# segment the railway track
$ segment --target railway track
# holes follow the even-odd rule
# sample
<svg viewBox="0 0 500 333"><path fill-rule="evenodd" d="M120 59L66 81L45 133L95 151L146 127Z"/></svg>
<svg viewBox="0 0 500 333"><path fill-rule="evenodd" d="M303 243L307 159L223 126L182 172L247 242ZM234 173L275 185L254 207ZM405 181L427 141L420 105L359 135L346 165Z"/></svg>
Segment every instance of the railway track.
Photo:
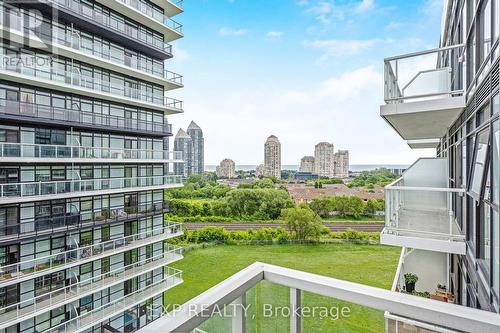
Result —
<svg viewBox="0 0 500 333"><path fill-rule="evenodd" d="M184 226L189 230L194 230L209 226L213 226L222 227L230 231L242 231L250 229L269 228L273 228L284 227L284 225L277 223L184 223ZM357 231L368 232L381 232L384 226L384 223L330 223L326 222L324 225L334 232L341 232L346 230L350 228Z"/></svg>

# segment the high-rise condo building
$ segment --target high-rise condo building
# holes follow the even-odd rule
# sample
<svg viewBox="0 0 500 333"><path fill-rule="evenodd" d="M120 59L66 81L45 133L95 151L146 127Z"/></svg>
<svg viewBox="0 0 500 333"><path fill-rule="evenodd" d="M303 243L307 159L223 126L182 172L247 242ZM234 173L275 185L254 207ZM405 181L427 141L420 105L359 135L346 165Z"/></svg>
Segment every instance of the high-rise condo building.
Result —
<svg viewBox="0 0 500 333"><path fill-rule="evenodd" d="M334 145L330 143L326 142L320 142L315 146L314 161L314 173L318 175L319 177L332 178L334 177Z"/></svg>
<svg viewBox="0 0 500 333"><path fill-rule="evenodd" d="M167 244L167 240L182 233L179 224L164 222L164 189L182 186L182 176L167 174L167 165L182 160L178 153L168 152L165 138L172 134L166 116L182 112L182 102L165 96L170 90L182 87L182 76L167 70L166 60L172 57L172 48L169 42L182 37L181 26L170 18L182 12L181 2L146 0L81 0L11 1L5 0L0 3L1 59L0 74L0 332L133 332L161 316L164 291L182 282L181 272L164 266L182 258L180 248Z"/></svg>
<svg viewBox="0 0 500 333"><path fill-rule="evenodd" d="M265 177L266 171L264 164L260 164L256 166L256 169L255 176L260 178L261 177Z"/></svg>
<svg viewBox="0 0 500 333"><path fill-rule="evenodd" d="M348 178L349 176L349 151L347 150L339 150L335 153L334 158L334 177L339 178Z"/></svg>
<svg viewBox="0 0 500 333"><path fill-rule="evenodd" d="M229 159L225 159L220 162L219 166L216 167L216 174L218 178L228 178L226 179L236 178L235 163L233 160Z"/></svg>
<svg viewBox="0 0 500 333"><path fill-rule="evenodd" d="M299 171L301 172L314 173L315 171L315 158L312 156L305 156L301 159L300 164Z"/></svg>
<svg viewBox="0 0 500 333"><path fill-rule="evenodd" d="M199 126L192 120L185 132L181 127L174 139L174 150L182 152L184 159L183 163L175 163L174 168L175 174L180 174L186 176L193 174L203 174L204 170L204 141L203 132Z"/></svg>
<svg viewBox="0 0 500 333"><path fill-rule="evenodd" d="M420 158L403 173L401 178L386 188L386 224L381 236L381 243L404 247L393 287L394 290L407 291L404 275L411 272L419 277L415 287L420 292L428 291L433 298L496 313L500 312L500 119L499 70L500 0L445 0L440 41L438 48L385 58L385 104L381 106L381 115L411 148L437 148L436 158ZM397 323L408 323L408 318L387 312L389 332L395 332ZM415 322L416 326L425 327L425 323Z"/></svg>
<svg viewBox="0 0 500 333"><path fill-rule="evenodd" d="M277 137L272 135L267 138L264 147L264 157L265 177L274 177L280 180L281 176L281 145Z"/></svg>
<svg viewBox="0 0 500 333"><path fill-rule="evenodd" d="M192 120L187 129L187 134L191 137L193 146L192 151L192 173L197 174L203 174L204 170L204 141L203 132L201 128Z"/></svg>
<svg viewBox="0 0 500 333"><path fill-rule="evenodd" d="M186 177L193 173L193 142L191 137L180 127L174 139L174 151L182 152L184 159L183 161L174 163L174 174L178 175L182 175Z"/></svg>

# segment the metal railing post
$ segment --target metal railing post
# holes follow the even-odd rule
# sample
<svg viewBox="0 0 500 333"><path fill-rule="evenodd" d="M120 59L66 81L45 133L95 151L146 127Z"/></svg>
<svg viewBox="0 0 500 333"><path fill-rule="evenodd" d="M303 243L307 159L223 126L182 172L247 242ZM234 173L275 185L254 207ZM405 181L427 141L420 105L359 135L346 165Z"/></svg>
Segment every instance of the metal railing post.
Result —
<svg viewBox="0 0 500 333"><path fill-rule="evenodd" d="M294 288L290 288L290 333L302 333L301 305L301 290Z"/></svg>
<svg viewBox="0 0 500 333"><path fill-rule="evenodd" d="M245 292L234 300L231 304L233 308L232 325L232 333L245 333L246 331L245 308L246 310L246 292Z"/></svg>

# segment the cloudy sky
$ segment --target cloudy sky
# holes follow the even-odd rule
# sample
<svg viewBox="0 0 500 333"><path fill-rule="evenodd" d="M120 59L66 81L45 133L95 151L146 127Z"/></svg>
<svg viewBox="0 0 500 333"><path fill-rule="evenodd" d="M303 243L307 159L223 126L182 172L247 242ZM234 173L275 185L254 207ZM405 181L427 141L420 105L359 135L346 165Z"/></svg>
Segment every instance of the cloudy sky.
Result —
<svg viewBox="0 0 500 333"><path fill-rule="evenodd" d="M432 155L434 151L424 150L412 151L379 115L379 106L383 100L383 58L438 46L442 0L407 0L403 1L361 0L189 0L184 2L185 13L174 18L184 24L185 39L173 42L175 58L168 63L169 68L184 75L185 88L169 95L184 100L185 114L170 116L175 132L180 127L184 128L194 119L205 131L205 164L217 164L224 158L232 158L238 165L263 163L263 144L270 134L278 136L282 145L282 164L298 164L301 156L313 154L315 143L322 141L334 142L335 149L350 149L352 164L409 164L418 157Z"/></svg>

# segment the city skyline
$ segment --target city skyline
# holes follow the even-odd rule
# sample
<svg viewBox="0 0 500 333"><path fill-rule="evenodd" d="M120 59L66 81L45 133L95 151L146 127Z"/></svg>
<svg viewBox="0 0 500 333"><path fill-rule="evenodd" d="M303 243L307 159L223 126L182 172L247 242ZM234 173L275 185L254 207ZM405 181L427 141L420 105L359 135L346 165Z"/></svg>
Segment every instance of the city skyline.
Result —
<svg viewBox="0 0 500 333"><path fill-rule="evenodd" d="M193 119L204 129L206 165L216 165L227 156L242 164L257 164L261 157L260 142L273 132L283 144L282 164L297 164L304 152L319 141L335 142L339 147L349 147L353 164L410 164L423 154L411 150L378 115L383 93L383 58L396 54L432 48L438 44L442 1L413 1L397 2L377 0L373 1L210 1L186 2L182 19L186 24L187 39L178 41L175 46L178 56L172 60L171 70L184 73L186 88L177 96L185 102L186 114L179 115L172 123L177 128ZM372 133L368 144L363 133ZM218 49L220 54L210 53L206 49ZM364 25L352 25L361 19ZM224 86L224 98L220 94L220 88ZM241 66L242 62L253 66ZM432 150L425 155L434 155ZM270 11L258 10L265 7Z"/></svg>

